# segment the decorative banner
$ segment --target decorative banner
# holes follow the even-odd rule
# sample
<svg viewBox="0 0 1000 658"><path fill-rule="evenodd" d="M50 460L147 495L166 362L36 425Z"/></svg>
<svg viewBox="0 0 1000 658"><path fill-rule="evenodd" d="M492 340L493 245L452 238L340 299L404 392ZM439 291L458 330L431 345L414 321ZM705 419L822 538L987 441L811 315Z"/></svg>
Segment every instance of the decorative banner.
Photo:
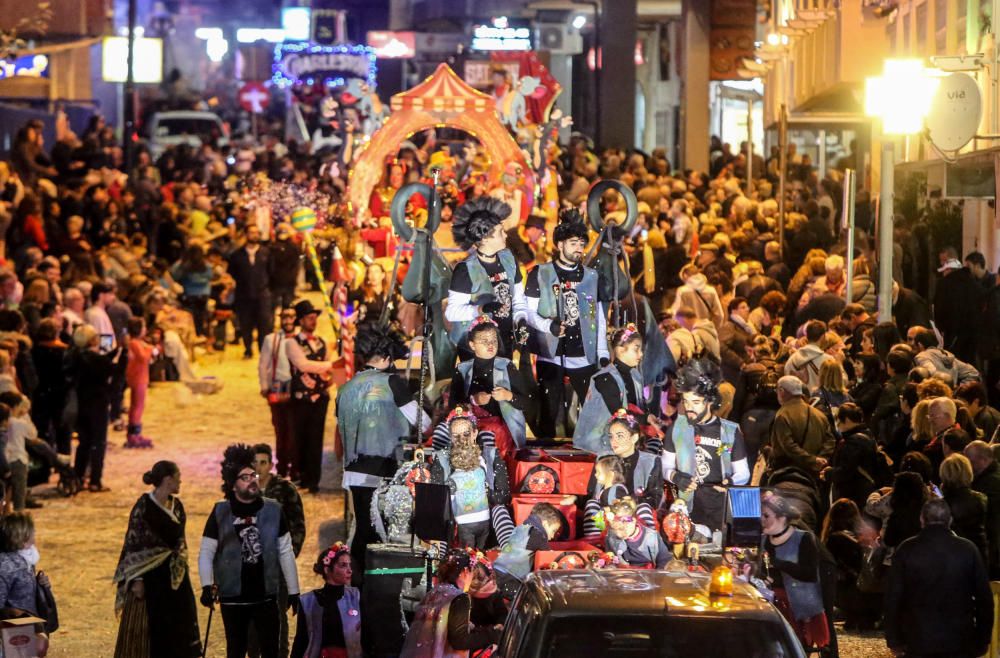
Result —
<svg viewBox="0 0 1000 658"><path fill-rule="evenodd" d="M376 57L373 50L366 46L351 45L325 46L286 42L276 46L274 52L273 81L281 87L299 83L313 84L317 81L322 81L331 86L345 83L347 79L354 78L364 80L373 88L376 83Z"/></svg>

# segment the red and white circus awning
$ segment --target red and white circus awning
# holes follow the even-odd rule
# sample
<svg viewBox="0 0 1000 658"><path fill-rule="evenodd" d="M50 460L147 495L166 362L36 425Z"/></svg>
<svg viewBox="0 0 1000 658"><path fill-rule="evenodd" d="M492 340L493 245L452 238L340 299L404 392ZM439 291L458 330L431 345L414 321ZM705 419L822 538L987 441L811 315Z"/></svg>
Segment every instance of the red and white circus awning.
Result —
<svg viewBox="0 0 1000 658"><path fill-rule="evenodd" d="M391 100L392 111L411 110L430 112L465 112L469 111L486 112L495 112L495 100L490 96L476 90L463 81L450 67L442 63L433 74L418 85L407 91L394 95Z"/></svg>

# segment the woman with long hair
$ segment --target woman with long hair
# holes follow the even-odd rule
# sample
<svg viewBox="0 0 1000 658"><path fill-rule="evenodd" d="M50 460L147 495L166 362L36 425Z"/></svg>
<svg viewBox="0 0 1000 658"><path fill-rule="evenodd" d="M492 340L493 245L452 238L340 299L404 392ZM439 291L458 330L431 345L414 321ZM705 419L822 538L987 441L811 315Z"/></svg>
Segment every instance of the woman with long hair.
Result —
<svg viewBox="0 0 1000 658"><path fill-rule="evenodd" d="M861 408L864 412L866 419L870 419L876 408L882 393L882 385L883 375L881 362L876 354L859 354L854 360L855 384L850 390L850 396Z"/></svg>
<svg viewBox="0 0 1000 658"><path fill-rule="evenodd" d="M379 263L374 262L367 266L364 281L359 289L351 292L349 299L354 305L357 316L357 324L364 322L378 323L385 307L389 305L389 317L392 318L394 307L393 300L388 297L388 291L390 284L388 275Z"/></svg>
<svg viewBox="0 0 1000 658"><path fill-rule="evenodd" d="M144 484L151 486L152 490L142 494L133 507L118 565L113 579L117 588L115 611L121 618L114 658L193 658L201 655L201 645L194 597L189 575L187 546L185 536L186 516L183 504L177 496L180 490L181 476L178 466L171 461L158 461L142 478Z"/></svg>
<svg viewBox="0 0 1000 658"><path fill-rule="evenodd" d="M48 252L49 245L44 226L41 202L36 194L28 192L23 198L17 207L6 236L9 254L20 254L30 247L37 247L44 252Z"/></svg>
<svg viewBox="0 0 1000 658"><path fill-rule="evenodd" d="M823 522L820 541L837 563L837 587L835 599L836 605L845 618L845 629L871 629L880 615L881 595L858 590L858 579L864 564L866 548L861 538L866 528L858 507L855 502L846 498L840 498L834 502Z"/></svg>

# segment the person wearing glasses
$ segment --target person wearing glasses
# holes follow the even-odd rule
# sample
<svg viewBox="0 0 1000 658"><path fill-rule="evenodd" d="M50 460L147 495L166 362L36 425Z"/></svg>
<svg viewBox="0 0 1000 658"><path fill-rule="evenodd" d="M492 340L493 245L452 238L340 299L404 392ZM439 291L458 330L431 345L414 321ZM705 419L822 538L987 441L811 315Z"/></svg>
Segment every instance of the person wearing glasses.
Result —
<svg viewBox="0 0 1000 658"><path fill-rule="evenodd" d="M287 605L297 614L300 592L292 540L287 521L279 503L262 496L258 474L254 468L254 448L245 444L233 444L226 449L221 468L224 500L217 502L205 525L198 561L202 590L200 601L205 607L214 608L215 600L219 601L226 638L228 658L242 658L246 655L250 628L254 629L262 658L277 658L279 650L279 616L285 613L278 605L279 581L283 578L288 594Z"/></svg>

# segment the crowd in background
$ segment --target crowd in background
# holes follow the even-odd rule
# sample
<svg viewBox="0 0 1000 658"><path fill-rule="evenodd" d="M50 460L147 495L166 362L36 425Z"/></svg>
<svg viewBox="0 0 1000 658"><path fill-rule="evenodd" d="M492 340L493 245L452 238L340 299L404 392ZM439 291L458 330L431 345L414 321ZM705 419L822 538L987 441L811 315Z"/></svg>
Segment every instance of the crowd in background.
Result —
<svg viewBox="0 0 1000 658"><path fill-rule="evenodd" d="M833 168L823 176L790 147L785 226L779 232L778 154L752 155L755 180L746 181L748 148L733 149L713 138L710 171L674 170L663 153L599 149L579 134L550 156L547 175L557 191L557 209L537 210L514 192L523 174L512 166L493 189L486 183L476 145L427 132L404 143L372 198L368 213L354 217L346 202L346 167L332 166L303 145L265 134L257 141L237 138L229 146L173 147L155 160L141 147L132 170L125 171L122 147L99 118L78 137L60 120L56 144L44 144L39 123L22 126L8 162L0 162L0 418L6 426L2 468L9 502L15 510L36 506L29 489L55 474L69 487L103 493L102 469L109 432L121 432L126 448L152 448L142 429L142 411L149 381L180 380L199 393L213 393L222 383L197 375L197 360L236 341L249 359L274 332L276 312L297 322L320 311L296 305L297 292L318 283L287 211L274 202L276 188L322 200L324 222L315 233L322 274L337 283L333 297L345 325L364 326L387 312L396 329L409 336L419 331L421 309L403 299L392 278L395 241L389 233L388 202L405 182L436 179L444 203L442 240L464 205L488 198L504 201L514 217L504 219L505 245L518 262L519 278L558 255L552 232L559 209L580 208L595 181L614 179L635 191L639 221L624 239L627 270L637 296L645 297L675 369L697 358L715 361L722 371L718 415L739 424L748 464L796 503L795 515L836 561L836 608L850 626L881 625L884 592L899 600L888 573L891 553L921 531L920 511L931 498L947 502L955 533L973 542L992 578L1000 575L1000 475L993 451L1000 424L1000 286L984 255L933 242L925 216L899 217L893 263L892 321L878 322L878 252L871 238L872 217L867 193L858 193L856 253L847 255L842 227L842 170ZM668 380L644 409L667 434L681 400ZM550 511L540 507L525 538L533 547L556 535ZM496 401L521 406L517 368ZM387 358L386 344L359 346L359 370L372 358ZM885 618L890 645L908 632L891 614ZM3 556L31 547L22 528ZM628 342L617 327L607 326L613 353ZM644 436L637 449L658 456L663 444ZM477 528L465 528L464 543L483 548ZM506 505L505 493L491 488L488 509ZM409 218L418 226L427 211L413 202ZM414 402L405 392L395 391L400 410ZM611 214L622 205L611 194L603 205ZM798 377L801 387L778 383L786 375ZM337 344L321 359L328 373ZM363 475L392 476L392 467ZM318 471L304 485L318 489ZM775 474L775 454L786 468Z"/></svg>

